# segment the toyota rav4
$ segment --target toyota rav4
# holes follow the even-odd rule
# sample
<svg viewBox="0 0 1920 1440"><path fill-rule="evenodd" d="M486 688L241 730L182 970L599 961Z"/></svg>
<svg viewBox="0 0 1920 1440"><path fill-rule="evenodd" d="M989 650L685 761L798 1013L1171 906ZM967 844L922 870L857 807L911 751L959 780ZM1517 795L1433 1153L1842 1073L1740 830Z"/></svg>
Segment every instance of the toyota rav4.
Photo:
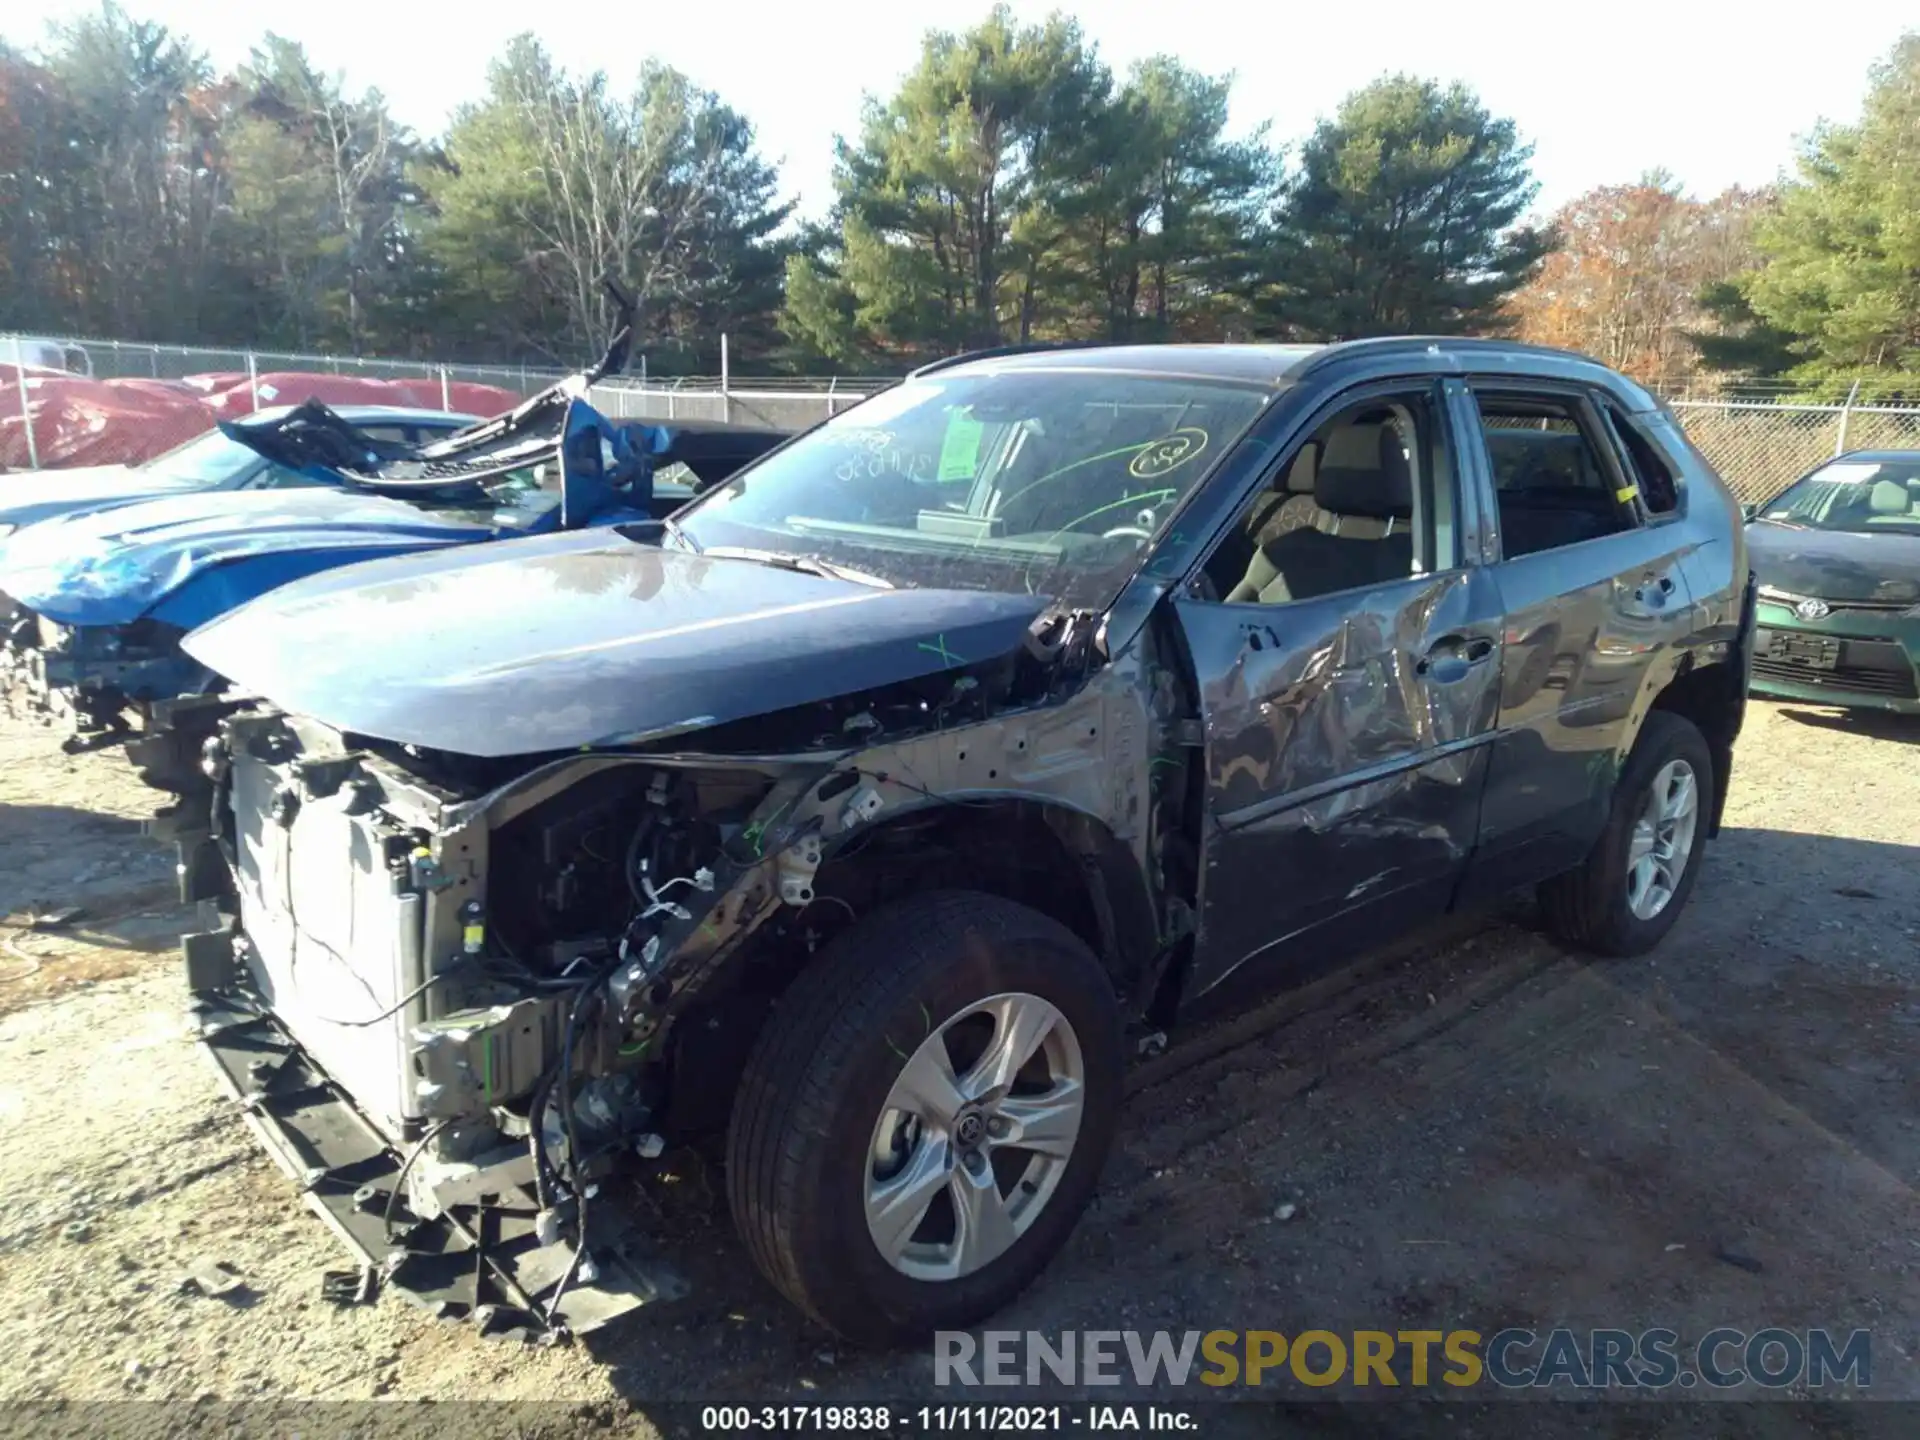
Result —
<svg viewBox="0 0 1920 1440"><path fill-rule="evenodd" d="M1119 1118L1126 1065L1192 1018L1304 978L1449 913L1536 885L1546 926L1572 946L1619 957L1656 946L1682 911L1720 817L1747 687L1754 606L1739 507L1658 401L1591 360L1502 342L1402 339L1327 345L1013 349L944 361L783 445L667 519L377 560L295 581L193 633L185 650L234 686L204 722L202 826L183 840L182 881L205 921L183 944L203 1037L258 1133L367 1263L361 1294L381 1281L494 1324L579 1331L680 1285L613 1179L686 1142L724 1144L727 1198L745 1246L768 1281L819 1322L861 1342L887 1343L980 1320L1036 1276L1089 1203Z"/></svg>

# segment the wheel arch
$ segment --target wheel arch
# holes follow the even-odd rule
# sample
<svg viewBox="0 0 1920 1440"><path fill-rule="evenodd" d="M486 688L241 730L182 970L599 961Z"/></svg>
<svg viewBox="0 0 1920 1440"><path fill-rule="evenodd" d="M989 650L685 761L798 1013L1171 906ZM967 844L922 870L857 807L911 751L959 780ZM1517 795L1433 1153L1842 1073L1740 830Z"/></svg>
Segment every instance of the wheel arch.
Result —
<svg viewBox="0 0 1920 1440"><path fill-rule="evenodd" d="M1620 748L1616 763L1623 766L1643 727L1646 715L1661 710L1684 717L1702 733L1713 761L1713 793L1706 834L1711 837L1719 834L1731 774L1733 745L1744 717L1745 671L1730 646L1718 645L1681 651L1672 670L1658 683L1650 686L1642 703L1635 708L1633 723Z"/></svg>
<svg viewBox="0 0 1920 1440"><path fill-rule="evenodd" d="M1124 1007L1133 1003L1159 949L1158 910L1132 849L1100 819L1064 802L1024 797L958 802L928 801L850 834L824 857L814 888L820 895L839 896L847 889L878 890L881 901L924 889L977 889L1027 906L1060 922L1086 943L1105 968Z"/></svg>

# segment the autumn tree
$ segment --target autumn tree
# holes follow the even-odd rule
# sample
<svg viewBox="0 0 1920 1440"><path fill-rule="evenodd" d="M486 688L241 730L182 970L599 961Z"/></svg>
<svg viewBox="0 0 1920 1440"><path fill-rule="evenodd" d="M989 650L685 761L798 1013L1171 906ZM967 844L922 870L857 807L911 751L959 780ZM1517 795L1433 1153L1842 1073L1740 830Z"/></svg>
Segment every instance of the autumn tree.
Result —
<svg viewBox="0 0 1920 1440"><path fill-rule="evenodd" d="M1680 377L1696 363L1694 336L1716 323L1700 302L1707 288L1725 284L1751 265L1753 225L1768 203L1765 193L1733 189L1707 202L1689 198L1669 175L1654 173L1633 184L1597 187L1563 206L1551 220L1560 247L1546 259L1536 277L1514 297L1511 308L1519 338L1587 353L1609 365L1646 380Z"/></svg>

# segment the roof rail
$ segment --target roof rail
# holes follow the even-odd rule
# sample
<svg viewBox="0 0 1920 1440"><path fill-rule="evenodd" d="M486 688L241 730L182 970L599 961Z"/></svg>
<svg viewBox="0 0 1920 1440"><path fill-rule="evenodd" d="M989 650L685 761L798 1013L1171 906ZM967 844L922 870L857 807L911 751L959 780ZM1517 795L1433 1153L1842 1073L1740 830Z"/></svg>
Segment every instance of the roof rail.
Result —
<svg viewBox="0 0 1920 1440"><path fill-rule="evenodd" d="M1466 354L1523 354L1581 361L1607 369L1604 363L1587 354L1559 347L1538 345L1495 336L1391 335L1332 342L1325 344L1302 361L1295 373L1303 373L1359 351L1371 353L1434 349L1443 353Z"/></svg>
<svg viewBox="0 0 1920 1440"><path fill-rule="evenodd" d="M929 362L908 372L907 379L916 378L971 362L1032 353L1109 347L1112 342L1080 341L1076 342L1030 342L1009 344L961 352Z"/></svg>

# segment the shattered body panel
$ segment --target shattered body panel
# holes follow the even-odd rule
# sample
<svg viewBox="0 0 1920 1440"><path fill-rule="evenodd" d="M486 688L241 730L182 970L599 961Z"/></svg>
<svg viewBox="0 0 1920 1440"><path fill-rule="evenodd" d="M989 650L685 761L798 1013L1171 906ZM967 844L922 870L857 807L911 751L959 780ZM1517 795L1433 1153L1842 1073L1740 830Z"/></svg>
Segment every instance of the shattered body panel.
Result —
<svg viewBox="0 0 1920 1440"><path fill-rule="evenodd" d="M748 468L672 522L386 560L292 584L192 635L185 652L258 698L225 706L205 732L204 787L181 831L183 898L202 901L207 926L184 944L191 988L216 1027L241 1014L387 1147L377 1203L402 1214L408 1255L433 1253L492 1224L541 1257L513 1283L529 1322L580 1327L672 1289L614 1263L626 1244L588 1221L584 1186L724 1124L747 1049L816 952L889 904L931 891L974 891L1033 909L1076 936L1102 964L1136 1047L1251 983L1293 979L1495 888L1545 878L1592 844L1642 720L1657 705L1696 717L1723 776L1740 718L1753 609L1735 510L1711 472L1673 442L1690 494L1674 521L1632 524L1584 552L1596 573L1555 588L1540 566L1502 556L1497 507L1467 383L1482 373L1588 388L1668 442L1652 398L1592 363L1509 345L1370 342L1318 351L1173 346L985 358L935 370ZM1422 510L1406 574L1263 603L1225 602L1218 556L1252 576L1265 552L1243 526L1324 434L1381 458L1312 482L1335 518L1380 519L1383 542L1402 517L1384 479L1396 464L1375 391L1426 405L1456 458L1426 484L1452 487L1444 529ZM367 1185L364 1157L310 1178L322 1198ZM816 461L826 479L810 494L790 478Z"/></svg>
<svg viewBox="0 0 1920 1440"><path fill-rule="evenodd" d="M271 470L268 460L243 442L231 443L222 429L209 430L144 463L59 468L9 474L0 486L0 537L22 527L66 515L189 493L279 488L294 482L287 472ZM438 436L478 424L476 415L378 405L342 406L341 418L357 427L371 427L393 435ZM273 407L236 422L242 431L277 422L289 413L289 407Z"/></svg>
<svg viewBox="0 0 1920 1440"><path fill-rule="evenodd" d="M679 479L655 487L655 470L682 466L699 482L716 480L785 439L782 432L720 426L664 427L610 422L577 398L575 383L556 387L509 414L444 439L416 445L371 438L315 402L269 422L222 425L228 435L286 472L307 475L312 488L203 492L77 512L25 527L0 546L0 678L10 707L72 724L71 750L130 742L145 747L136 764L151 784L179 792L198 737L168 738L154 706L219 689L224 675L182 655L177 644L183 634L287 583L376 558L658 519L693 496ZM541 485L539 466L557 470L557 484Z"/></svg>
<svg viewBox="0 0 1920 1440"><path fill-rule="evenodd" d="M119 626L167 610L201 624L219 611L189 588L211 572L260 558L273 562L273 569L252 576L249 588L256 594L300 575L302 566L330 566L393 551L489 539L495 530L480 514L468 519L426 513L400 501L340 490L319 488L166 498L46 521L20 534L0 557L0 586L18 604L65 626Z"/></svg>

